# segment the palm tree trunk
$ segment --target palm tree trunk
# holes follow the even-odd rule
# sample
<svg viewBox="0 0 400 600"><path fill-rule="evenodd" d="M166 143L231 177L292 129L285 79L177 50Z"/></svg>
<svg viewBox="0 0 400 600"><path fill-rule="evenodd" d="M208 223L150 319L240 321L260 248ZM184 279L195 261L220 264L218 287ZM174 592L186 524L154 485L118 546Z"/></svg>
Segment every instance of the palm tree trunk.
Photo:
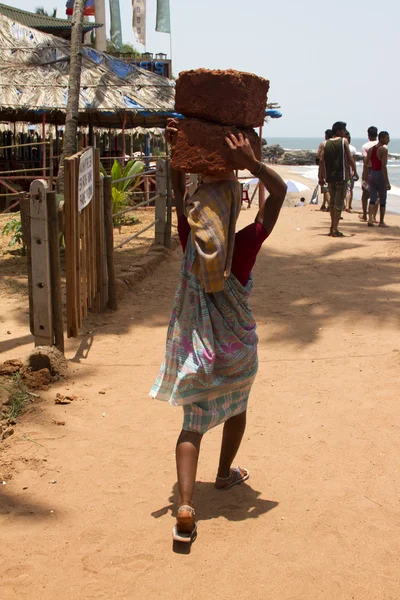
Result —
<svg viewBox="0 0 400 600"><path fill-rule="evenodd" d="M70 65L66 119L64 136L63 151L60 160L60 165L57 180L57 190L62 193L64 190L64 158L71 156L75 153L79 111L79 102L81 75L82 57L83 22L86 0L75 0L72 21L70 56Z"/></svg>

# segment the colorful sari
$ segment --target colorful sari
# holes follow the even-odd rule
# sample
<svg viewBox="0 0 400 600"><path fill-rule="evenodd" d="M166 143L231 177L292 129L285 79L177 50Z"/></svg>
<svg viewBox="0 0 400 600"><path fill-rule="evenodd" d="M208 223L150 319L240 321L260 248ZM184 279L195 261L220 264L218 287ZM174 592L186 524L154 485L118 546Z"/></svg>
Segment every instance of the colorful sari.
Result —
<svg viewBox="0 0 400 600"><path fill-rule="evenodd" d="M226 277L223 291L210 294L203 291L198 278L191 270L198 254L189 236L181 272L181 277L176 294L167 334L166 354L157 379L150 393L151 397L166 401L172 405L184 407L184 429L205 433L209 429L246 410L248 397L258 368L256 326L248 302L253 285L251 276L246 286L242 286L232 274Z"/></svg>
<svg viewBox="0 0 400 600"><path fill-rule="evenodd" d="M209 293L215 293L224 289L224 281L230 275L232 259L235 241L235 233L236 223L241 207L241 188L238 180L223 180L212 183L202 183L193 195L187 200L185 209L192 234L192 241L197 252L197 256L192 267L192 272L199 278L202 289Z"/></svg>

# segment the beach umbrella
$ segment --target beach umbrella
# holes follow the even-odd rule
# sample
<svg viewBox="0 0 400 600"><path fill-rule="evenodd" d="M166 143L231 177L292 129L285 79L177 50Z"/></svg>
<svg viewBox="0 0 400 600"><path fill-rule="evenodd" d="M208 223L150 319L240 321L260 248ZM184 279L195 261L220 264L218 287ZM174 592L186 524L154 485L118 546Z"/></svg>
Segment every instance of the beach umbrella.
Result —
<svg viewBox="0 0 400 600"><path fill-rule="evenodd" d="M314 190L312 197L310 201L310 204L318 204L318 194L319 186L318 183Z"/></svg>
<svg viewBox="0 0 400 600"><path fill-rule="evenodd" d="M295 193L310 190L310 188L300 182L292 180L288 180L285 182L287 186L287 192L293 192Z"/></svg>
<svg viewBox="0 0 400 600"><path fill-rule="evenodd" d="M259 178L243 178L245 179L241 179L240 182L243 183L247 184L252 185L258 184L259 180Z"/></svg>

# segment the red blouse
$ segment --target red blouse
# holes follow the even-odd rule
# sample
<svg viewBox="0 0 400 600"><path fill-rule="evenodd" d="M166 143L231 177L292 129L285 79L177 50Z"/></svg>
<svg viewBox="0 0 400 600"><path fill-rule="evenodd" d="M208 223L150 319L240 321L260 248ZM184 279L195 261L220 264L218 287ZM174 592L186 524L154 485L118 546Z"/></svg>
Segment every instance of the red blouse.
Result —
<svg viewBox="0 0 400 600"><path fill-rule="evenodd" d="M262 224L258 223L252 223L235 234L235 244L232 261L231 271L238 281L244 286L247 284L258 254L264 241L267 239L268 235ZM178 234L183 251L185 251L190 232L190 228L186 216L180 216L178 219Z"/></svg>

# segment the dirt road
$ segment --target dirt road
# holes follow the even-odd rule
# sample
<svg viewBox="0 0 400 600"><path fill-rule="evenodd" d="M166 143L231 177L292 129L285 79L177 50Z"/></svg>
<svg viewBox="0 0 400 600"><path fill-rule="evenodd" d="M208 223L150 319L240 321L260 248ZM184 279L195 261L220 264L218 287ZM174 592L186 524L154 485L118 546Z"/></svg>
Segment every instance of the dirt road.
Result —
<svg viewBox="0 0 400 600"><path fill-rule="evenodd" d="M5 600L130 600L134 599L241 600L397 600L400 596L399 464L400 278L400 219L387 218L394 226L387 230L366 228L355 215L345 216L343 229L350 237L333 240L327 237L328 217L310 208L284 209L275 232L263 249L255 270L255 288L252 304L259 326L259 372L251 398L247 432L237 461L251 471L250 483L222 493L213 488L221 430L216 428L203 439L196 496L199 536L187 556L172 551L173 504L176 496L174 446L181 423L181 411L146 398L163 356L166 327L180 264L179 251L125 299L119 313L93 318L79 342L69 342L67 353L71 366L71 379L45 393L35 412L26 415L0 453L0 473L7 483L0 487L1 548L0 553L1 597ZM54 405L53 399L57 391L78 396L69 406ZM254 218L255 208L241 214L243 225ZM22 335L25 316L19 315L18 326ZM65 426L56 426L52 420L65 420Z"/></svg>

